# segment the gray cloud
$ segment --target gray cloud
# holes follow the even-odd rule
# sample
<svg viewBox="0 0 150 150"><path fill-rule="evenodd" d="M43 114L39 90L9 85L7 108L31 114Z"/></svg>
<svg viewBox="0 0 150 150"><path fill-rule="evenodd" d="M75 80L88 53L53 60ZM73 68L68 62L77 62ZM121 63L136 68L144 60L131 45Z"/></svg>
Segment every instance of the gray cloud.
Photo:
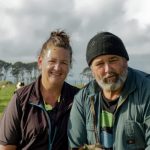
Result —
<svg viewBox="0 0 150 150"><path fill-rule="evenodd" d="M128 51L131 55L140 54L144 53L146 56L150 55L150 50L149 52L150 44L150 35L148 34L150 30L150 24L143 28L139 25L139 20L133 17L128 17L127 1L125 2L121 0L110 0L106 1L102 0L85 1L73 0L41 0L20 0L20 5L16 7L10 6L0 5L0 15L1 19L0 30L0 59L13 62L21 60L22 61L31 61L36 60L38 53L41 48L43 43L49 36L51 31L57 29L64 29L70 34L71 38L72 45L74 53L74 62L73 69L75 74L79 74L83 69L86 65L85 56L86 46L91 37L95 35L97 32L104 31L108 31L112 32L122 38L125 44Z"/></svg>

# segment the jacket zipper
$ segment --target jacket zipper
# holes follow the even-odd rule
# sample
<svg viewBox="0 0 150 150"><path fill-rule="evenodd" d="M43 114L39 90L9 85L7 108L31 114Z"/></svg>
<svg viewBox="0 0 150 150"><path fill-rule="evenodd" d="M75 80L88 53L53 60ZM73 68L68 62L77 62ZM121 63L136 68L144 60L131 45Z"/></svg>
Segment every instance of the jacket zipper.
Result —
<svg viewBox="0 0 150 150"><path fill-rule="evenodd" d="M50 131L51 132L51 123L47 112L44 107L40 104L40 105L36 105L36 104L30 103L32 105L39 108L43 110L46 116L46 119L47 119L48 125L50 127L48 129L49 130L49 147L48 150L52 150L52 145L53 143L52 143L54 141L55 135L56 133L54 133L54 137L53 140L51 141ZM56 131L55 132L56 132Z"/></svg>
<svg viewBox="0 0 150 150"><path fill-rule="evenodd" d="M115 118L117 111L122 105L125 101L127 99L128 95L117 105L117 107L113 116L113 126L114 126ZM113 140L114 138L114 128L113 129ZM115 146L113 144L113 149L115 149Z"/></svg>

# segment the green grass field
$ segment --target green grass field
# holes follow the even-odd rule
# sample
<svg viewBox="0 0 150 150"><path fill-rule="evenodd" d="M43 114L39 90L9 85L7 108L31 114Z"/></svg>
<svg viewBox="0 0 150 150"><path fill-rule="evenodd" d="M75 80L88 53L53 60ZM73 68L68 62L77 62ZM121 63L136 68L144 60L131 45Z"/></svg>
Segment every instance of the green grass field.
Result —
<svg viewBox="0 0 150 150"><path fill-rule="evenodd" d="M0 84L0 118L4 110L8 104L13 94L15 89L15 85L11 84L7 84L9 85L5 85L5 87L2 87Z"/></svg>
<svg viewBox="0 0 150 150"><path fill-rule="evenodd" d="M2 115L4 110L8 104L15 90L15 85L14 84L10 84L0 81L0 118ZM80 88L84 86L80 84L76 85L74 85ZM3 87L1 86L5 85L5 87Z"/></svg>

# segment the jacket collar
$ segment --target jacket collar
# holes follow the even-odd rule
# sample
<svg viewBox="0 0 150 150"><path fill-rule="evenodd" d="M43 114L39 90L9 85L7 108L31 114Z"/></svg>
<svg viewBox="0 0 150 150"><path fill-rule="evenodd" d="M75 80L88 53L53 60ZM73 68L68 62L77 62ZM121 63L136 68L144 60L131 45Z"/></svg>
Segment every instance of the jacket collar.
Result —
<svg viewBox="0 0 150 150"><path fill-rule="evenodd" d="M43 104L43 100L40 90L40 86L41 74L34 83L33 81L31 88L32 87L31 91L29 91L33 93L30 94L29 103L31 103L35 105L41 105L42 102Z"/></svg>
<svg viewBox="0 0 150 150"><path fill-rule="evenodd" d="M121 97L124 98L126 97L136 89L135 79L136 77L135 76L135 72L132 70L134 69L128 68L128 75L124 85L123 90L121 94Z"/></svg>
<svg viewBox="0 0 150 150"><path fill-rule="evenodd" d="M33 93L30 95L29 103L31 103L35 105L39 105L44 104L44 103L40 89L40 86L41 74L33 84L33 87L31 87L35 89L30 91ZM61 95L60 100L64 102L69 104L70 102L71 99L72 101L72 97L70 97L70 94L68 90L70 89L69 87L70 85L68 83L64 82L61 92Z"/></svg>

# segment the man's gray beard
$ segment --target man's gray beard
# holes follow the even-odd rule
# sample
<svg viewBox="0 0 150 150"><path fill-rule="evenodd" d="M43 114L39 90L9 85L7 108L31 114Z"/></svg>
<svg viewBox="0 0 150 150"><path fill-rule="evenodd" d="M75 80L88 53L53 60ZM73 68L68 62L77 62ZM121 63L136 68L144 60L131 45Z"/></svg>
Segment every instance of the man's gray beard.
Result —
<svg viewBox="0 0 150 150"><path fill-rule="evenodd" d="M97 81L100 87L104 90L111 91L115 91L121 87L124 83L127 77L128 71L127 69L125 70L124 70L123 74L119 76L119 77L117 81L118 82L112 83L104 83L104 81L102 80Z"/></svg>

